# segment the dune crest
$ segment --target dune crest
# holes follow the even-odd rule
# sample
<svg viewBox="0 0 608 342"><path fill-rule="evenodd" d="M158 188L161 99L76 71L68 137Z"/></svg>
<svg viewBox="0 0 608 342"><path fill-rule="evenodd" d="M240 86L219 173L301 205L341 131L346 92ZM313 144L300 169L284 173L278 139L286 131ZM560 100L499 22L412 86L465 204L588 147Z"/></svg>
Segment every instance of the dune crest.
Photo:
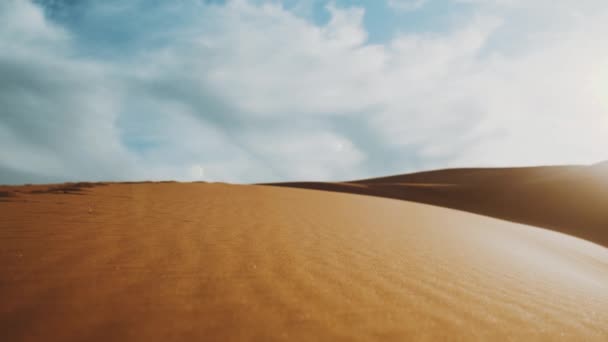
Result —
<svg viewBox="0 0 608 342"><path fill-rule="evenodd" d="M608 248L608 162L590 166L565 166L469 169L449 169L339 183L307 182L277 183L272 185L340 192L406 200L466 211L511 221L545 228L582 238Z"/></svg>

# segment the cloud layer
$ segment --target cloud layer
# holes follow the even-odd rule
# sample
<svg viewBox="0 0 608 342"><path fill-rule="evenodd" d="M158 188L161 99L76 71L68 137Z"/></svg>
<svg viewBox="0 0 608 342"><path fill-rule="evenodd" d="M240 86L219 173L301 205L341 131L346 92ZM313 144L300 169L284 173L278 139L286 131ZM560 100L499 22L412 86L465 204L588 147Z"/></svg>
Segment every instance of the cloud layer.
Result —
<svg viewBox="0 0 608 342"><path fill-rule="evenodd" d="M436 19L450 22L449 29L437 32L396 31L387 41L370 43L364 21L367 8L330 3L325 6L329 19L321 24L304 14L305 4L240 0L221 2L187 0L159 3L152 7L145 1L47 1L7 0L0 7L0 183L82 180L169 179L246 182L349 179L438 167L559 163L589 163L608 158L608 50L602 42L607 33L608 5L601 1L534 3L515 1L452 0L469 5L467 12Z"/></svg>

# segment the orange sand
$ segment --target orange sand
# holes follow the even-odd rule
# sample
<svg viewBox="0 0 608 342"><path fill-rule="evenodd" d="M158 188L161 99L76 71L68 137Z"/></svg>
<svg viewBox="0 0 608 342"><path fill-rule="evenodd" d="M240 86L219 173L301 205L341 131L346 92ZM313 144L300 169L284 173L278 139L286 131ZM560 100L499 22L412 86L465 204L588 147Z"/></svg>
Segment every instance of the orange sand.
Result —
<svg viewBox="0 0 608 342"><path fill-rule="evenodd" d="M143 183L48 191L43 187L0 188L0 331L4 341L129 340L155 341L290 340L546 340L608 341L608 248L556 232L432 206L382 198L290 188L215 184Z"/></svg>
<svg viewBox="0 0 608 342"><path fill-rule="evenodd" d="M608 162L587 167L583 166L568 166L474 169L453 169L433 171L341 183L306 182L274 184L272 185L324 190L399 199L456 209L550 229L587 240L608 247Z"/></svg>

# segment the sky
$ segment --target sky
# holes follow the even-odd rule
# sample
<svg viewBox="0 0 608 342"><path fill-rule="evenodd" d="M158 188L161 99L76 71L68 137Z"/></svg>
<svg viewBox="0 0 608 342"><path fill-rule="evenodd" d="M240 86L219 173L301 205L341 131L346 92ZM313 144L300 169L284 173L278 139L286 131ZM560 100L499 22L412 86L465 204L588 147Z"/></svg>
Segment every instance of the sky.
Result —
<svg viewBox="0 0 608 342"><path fill-rule="evenodd" d="M347 180L440 168L561 164L592 164L608 158L608 3L604 0L199 0L1 0L0 5L0 184L90 181L162 180L235 182L240 183L302 180Z"/></svg>

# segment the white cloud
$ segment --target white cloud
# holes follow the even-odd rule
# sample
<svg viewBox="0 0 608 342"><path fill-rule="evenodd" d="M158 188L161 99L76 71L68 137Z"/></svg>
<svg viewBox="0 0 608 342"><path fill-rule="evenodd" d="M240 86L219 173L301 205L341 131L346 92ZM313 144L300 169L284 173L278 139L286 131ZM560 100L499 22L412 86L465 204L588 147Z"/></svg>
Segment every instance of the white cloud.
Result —
<svg viewBox="0 0 608 342"><path fill-rule="evenodd" d="M10 0L0 5L0 54L0 109L0 147L0 167L18 173L38 175L43 179L62 179L66 176L100 179L113 176L116 167L128 171L131 167L123 147L117 142L114 134L113 119L116 115L119 96L115 82L107 81L108 69L96 63L70 59L69 36L64 30L46 21L40 9L27 1L19 0Z"/></svg>
<svg viewBox="0 0 608 342"><path fill-rule="evenodd" d="M428 1L429 0L388 0L387 4L391 7L396 9L399 10L409 11L418 9L425 5Z"/></svg>
<svg viewBox="0 0 608 342"><path fill-rule="evenodd" d="M67 34L59 27L48 22L45 18L40 8L28 1L18 0L5 0L0 5L0 22L2 22L2 29L0 32L0 40L6 49L6 45L16 47L22 44L26 44L31 45L36 44L40 44L48 48L48 44L56 44L68 38Z"/></svg>
<svg viewBox="0 0 608 342"><path fill-rule="evenodd" d="M608 157L603 147L608 145L608 49L602 41L607 34L608 6L595 1L576 3L576 16L566 14L566 1L542 9L522 1L489 2L477 0L475 14L449 32L423 33L400 33L388 42L369 44L363 23L364 9L327 6L332 19L325 25L319 26L276 4L255 5L243 0L229 2L224 6L205 6L184 1L170 13L189 12L188 19L175 26L150 25L146 37L172 37L168 41L126 53L119 58L101 58L80 53L81 40L71 30L45 18L40 8L25 0L11 0L0 4L0 135L0 183L17 180L1 177L9 171L54 179L199 179L201 167L207 179L222 181L265 181L295 179L346 179L369 176L371 168L386 173L443 166L592 162ZM387 168L377 167L378 155L386 156ZM117 14L131 7L111 7ZM163 17L152 13L148 23Z"/></svg>
<svg viewBox="0 0 608 342"><path fill-rule="evenodd" d="M300 130L296 127L283 127L272 135L268 135L258 132L249 135L246 140L251 147L256 151L264 156L280 175L284 175L296 180L318 180L348 178L356 174L354 166L363 161L364 156L353 145L349 140L334 133L321 130Z"/></svg>
<svg viewBox="0 0 608 342"><path fill-rule="evenodd" d="M355 110L370 104L369 79L375 77L382 66L385 56L382 46L365 45L366 33L362 26L363 9L339 9L333 6L328 6L333 18L325 27L318 27L279 8L270 6L259 9L240 3L219 13L222 28L221 33L205 41L219 57L208 66L209 80L214 88L227 95L227 99L242 109L262 116L303 114L312 115L319 113L336 113ZM251 23L265 23L261 26Z"/></svg>

